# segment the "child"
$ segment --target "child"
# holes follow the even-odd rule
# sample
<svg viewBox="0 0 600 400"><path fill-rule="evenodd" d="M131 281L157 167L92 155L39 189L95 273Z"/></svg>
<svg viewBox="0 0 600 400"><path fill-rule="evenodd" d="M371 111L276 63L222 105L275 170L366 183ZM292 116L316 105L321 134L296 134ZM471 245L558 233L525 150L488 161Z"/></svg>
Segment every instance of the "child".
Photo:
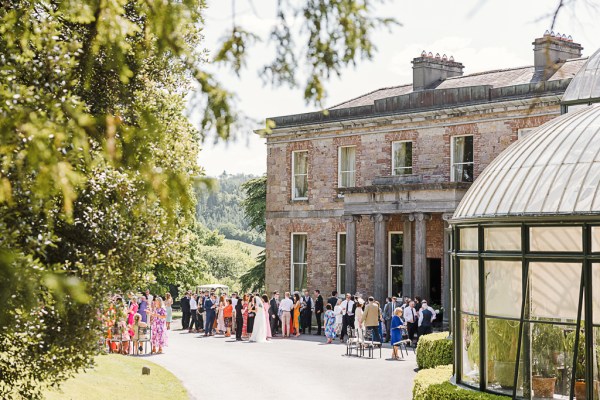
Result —
<svg viewBox="0 0 600 400"><path fill-rule="evenodd" d="M226 329L225 337L230 337L231 335L232 318L233 312L233 308L231 299L227 299L226 301L226 305L223 310L224 321Z"/></svg>
<svg viewBox="0 0 600 400"><path fill-rule="evenodd" d="M121 353L125 355L129 354L129 346L131 338L129 333L129 329L124 319L120 319L118 324L120 339L121 337Z"/></svg>
<svg viewBox="0 0 600 400"><path fill-rule="evenodd" d="M141 346L139 346L139 329L142 328L146 328L147 324L146 323L142 321L142 317L141 314L137 313L134 316L134 324L132 325L132 329L134 333L133 335L133 339L134 353L139 356L139 351L141 350Z"/></svg>
<svg viewBox="0 0 600 400"><path fill-rule="evenodd" d="M332 343L336 336L336 317L332 309L331 304L326 304L326 311L324 316L325 318L325 332L327 339L327 343L330 344Z"/></svg>

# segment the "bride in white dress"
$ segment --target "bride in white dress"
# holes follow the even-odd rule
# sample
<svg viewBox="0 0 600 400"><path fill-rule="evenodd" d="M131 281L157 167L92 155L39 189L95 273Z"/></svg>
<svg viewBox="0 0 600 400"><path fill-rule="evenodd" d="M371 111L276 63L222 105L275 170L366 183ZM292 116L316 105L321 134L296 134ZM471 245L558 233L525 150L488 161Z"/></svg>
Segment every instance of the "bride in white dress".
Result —
<svg viewBox="0 0 600 400"><path fill-rule="evenodd" d="M250 342L265 343L267 342L267 332L266 325L265 308L260 296L254 296L254 299L256 311L256 316L254 320L253 332L250 338Z"/></svg>

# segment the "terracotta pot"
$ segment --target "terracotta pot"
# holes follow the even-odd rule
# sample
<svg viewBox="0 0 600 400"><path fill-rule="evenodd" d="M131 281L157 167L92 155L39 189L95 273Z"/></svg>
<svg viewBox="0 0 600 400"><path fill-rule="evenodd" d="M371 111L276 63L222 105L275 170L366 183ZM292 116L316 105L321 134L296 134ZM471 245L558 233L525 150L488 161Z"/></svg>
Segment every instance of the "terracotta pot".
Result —
<svg viewBox="0 0 600 400"><path fill-rule="evenodd" d="M585 381L576 381L575 384L575 390L574 388L575 398L578 400L586 400L587 398L586 389L586 385Z"/></svg>
<svg viewBox="0 0 600 400"><path fill-rule="evenodd" d="M546 378L539 376L532 376L532 388L534 392L534 396L537 398L553 398L555 390L556 378Z"/></svg>

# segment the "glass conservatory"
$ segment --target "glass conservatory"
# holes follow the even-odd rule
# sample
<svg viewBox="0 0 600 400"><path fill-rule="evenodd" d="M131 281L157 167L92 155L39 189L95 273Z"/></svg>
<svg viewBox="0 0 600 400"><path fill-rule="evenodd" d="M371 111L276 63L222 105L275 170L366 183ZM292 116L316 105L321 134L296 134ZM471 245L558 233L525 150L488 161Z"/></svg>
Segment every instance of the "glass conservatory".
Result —
<svg viewBox="0 0 600 400"><path fill-rule="evenodd" d="M454 312L455 378L457 383L483 391L509 395L514 398L599 399L600 385L600 103L600 78L586 81L596 83L597 87L586 91L580 80L595 74L600 66L600 53L596 52L572 82L563 99L565 113L512 145L489 165L465 195L453 218L454 243L452 275Z"/></svg>

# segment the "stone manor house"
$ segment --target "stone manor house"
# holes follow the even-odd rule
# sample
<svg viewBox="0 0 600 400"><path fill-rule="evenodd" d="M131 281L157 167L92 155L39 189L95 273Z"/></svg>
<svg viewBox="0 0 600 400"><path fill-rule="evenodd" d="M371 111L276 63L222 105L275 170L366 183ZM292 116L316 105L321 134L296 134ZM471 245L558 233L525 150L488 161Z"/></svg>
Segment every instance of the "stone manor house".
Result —
<svg viewBox="0 0 600 400"><path fill-rule="evenodd" d="M276 126L267 137L267 181L266 290L300 290L304 288L370 294L382 301L387 295L420 296L434 303L449 305L449 253L451 237L447 222L472 182L499 153L532 129L561 114L560 100L568 84L585 62L581 45L566 37L547 33L533 42L533 65L463 75L463 64L445 56L424 52L412 61L413 83L379 89L330 108L327 113L316 112L271 118Z"/></svg>

